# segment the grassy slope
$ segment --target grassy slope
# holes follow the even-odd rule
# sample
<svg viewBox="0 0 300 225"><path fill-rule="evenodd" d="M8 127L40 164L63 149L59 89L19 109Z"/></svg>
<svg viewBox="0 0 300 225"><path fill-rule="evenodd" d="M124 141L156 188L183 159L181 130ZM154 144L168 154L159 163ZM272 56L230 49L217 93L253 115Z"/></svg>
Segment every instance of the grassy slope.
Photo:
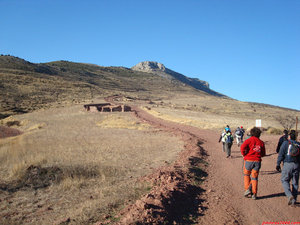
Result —
<svg viewBox="0 0 300 225"><path fill-rule="evenodd" d="M173 99L171 108L208 113L220 116L232 116L242 118L273 120L279 115L286 116L291 116L300 115L298 111L262 104L242 102L224 97L217 97L195 89L179 81L166 79L154 74L141 72L121 67L105 67L89 64L60 61L37 64L31 63L19 58L11 56L0 56L0 93L2 97L0 100L0 119L7 116L24 112L30 112L37 109L54 107L76 103L92 102L95 99L106 97L105 96L118 94L130 97L160 102L162 100L167 101Z"/></svg>
<svg viewBox="0 0 300 225"><path fill-rule="evenodd" d="M0 56L0 93L3 97L0 101L0 114L15 114L21 112L27 112L42 108L49 107L61 104L86 101L99 97L115 94L123 94L133 96L139 95L146 97L161 96L168 95L169 92L197 92L190 87L185 86L181 83L167 80L152 74L133 71L129 69L118 67L102 67L94 65L61 61L39 64L34 64L18 58L10 56Z"/></svg>

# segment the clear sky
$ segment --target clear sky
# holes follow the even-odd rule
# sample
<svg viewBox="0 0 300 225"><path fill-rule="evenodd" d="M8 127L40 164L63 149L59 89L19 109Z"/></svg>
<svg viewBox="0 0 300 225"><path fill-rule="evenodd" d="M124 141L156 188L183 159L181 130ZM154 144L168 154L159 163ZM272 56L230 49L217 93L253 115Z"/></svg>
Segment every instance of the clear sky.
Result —
<svg viewBox="0 0 300 225"><path fill-rule="evenodd" d="M237 100L263 103L296 109L300 110L299 90L300 80L300 0L83 0L0 0L0 54L8 54L19 57L34 63L62 60L91 63L103 66L124 66L129 68L142 61L155 61L163 63L166 67L189 77L197 78L209 82L210 88Z"/></svg>

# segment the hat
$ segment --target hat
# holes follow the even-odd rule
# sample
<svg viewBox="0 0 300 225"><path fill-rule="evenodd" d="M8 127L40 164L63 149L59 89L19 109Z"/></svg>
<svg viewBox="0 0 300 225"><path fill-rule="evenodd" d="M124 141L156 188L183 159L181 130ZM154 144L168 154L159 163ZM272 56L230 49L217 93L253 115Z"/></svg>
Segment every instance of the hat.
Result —
<svg viewBox="0 0 300 225"><path fill-rule="evenodd" d="M243 126L240 127L243 128Z"/></svg>

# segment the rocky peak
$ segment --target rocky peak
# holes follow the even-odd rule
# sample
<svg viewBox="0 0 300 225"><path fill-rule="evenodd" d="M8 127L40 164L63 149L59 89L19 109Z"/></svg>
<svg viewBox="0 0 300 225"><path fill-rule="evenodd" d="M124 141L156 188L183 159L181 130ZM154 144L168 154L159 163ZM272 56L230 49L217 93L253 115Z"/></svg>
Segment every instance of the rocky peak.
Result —
<svg viewBox="0 0 300 225"><path fill-rule="evenodd" d="M221 94L214 91L209 88L209 83L205 81L201 80L197 78L191 78L179 73L167 68L161 63L156 62L152 61L145 61L139 63L131 68L132 70L145 72L152 73L169 80L181 82L185 84L195 88L199 90L201 90L207 93L218 96L225 96Z"/></svg>
<svg viewBox="0 0 300 225"><path fill-rule="evenodd" d="M141 62L131 68L133 70L139 71L148 72L160 71L165 72L166 70L165 66L161 63L156 62L152 61L143 61L145 62Z"/></svg>

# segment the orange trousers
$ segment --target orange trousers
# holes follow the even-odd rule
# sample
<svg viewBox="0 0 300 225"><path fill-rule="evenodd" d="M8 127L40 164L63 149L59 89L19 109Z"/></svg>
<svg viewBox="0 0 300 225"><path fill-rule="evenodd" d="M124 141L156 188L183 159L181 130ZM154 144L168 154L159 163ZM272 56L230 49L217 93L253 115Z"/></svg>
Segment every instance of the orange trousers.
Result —
<svg viewBox="0 0 300 225"><path fill-rule="evenodd" d="M259 170L261 166L261 162L259 161L249 161L245 160L244 163L243 171L244 175L244 189L246 190L250 188L253 194L257 194L258 186L258 180Z"/></svg>

